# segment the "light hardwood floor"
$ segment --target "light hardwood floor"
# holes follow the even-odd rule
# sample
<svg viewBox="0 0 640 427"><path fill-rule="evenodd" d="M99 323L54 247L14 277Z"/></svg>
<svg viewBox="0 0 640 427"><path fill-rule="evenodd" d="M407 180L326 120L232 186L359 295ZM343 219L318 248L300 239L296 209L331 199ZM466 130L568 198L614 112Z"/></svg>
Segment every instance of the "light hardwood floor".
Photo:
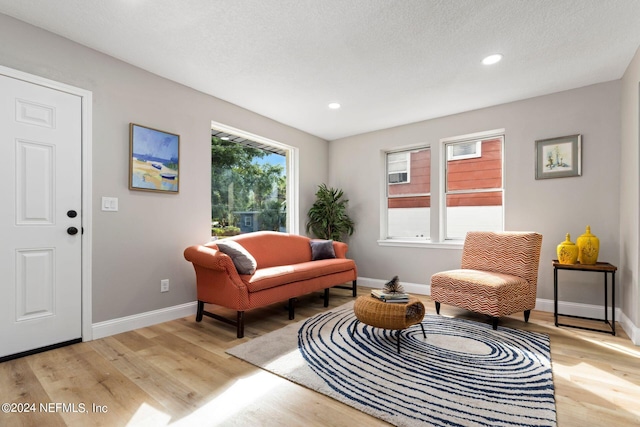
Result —
<svg viewBox="0 0 640 427"><path fill-rule="evenodd" d="M29 413L0 413L0 426L188 426L197 425L268 426L375 426L387 424L322 395L256 368L224 353L229 348L290 323L283 303L246 313L246 337L238 341L233 327L205 317L201 323L196 323L193 316L93 341L66 347L0 364L0 403L28 404ZM521 313L501 320L500 326L524 329L549 334L551 341L551 354L559 426L640 426L640 348L633 345L619 326L617 336L568 328L555 328L552 313L533 311L528 325L523 322ZM324 311L321 293L301 297L297 305L295 322ZM441 314L489 322L486 317L444 305ZM352 299L348 290L331 290L330 307L335 307ZM428 315L435 315L435 309L429 297L418 296L425 302ZM370 289L360 288L361 296Z"/></svg>

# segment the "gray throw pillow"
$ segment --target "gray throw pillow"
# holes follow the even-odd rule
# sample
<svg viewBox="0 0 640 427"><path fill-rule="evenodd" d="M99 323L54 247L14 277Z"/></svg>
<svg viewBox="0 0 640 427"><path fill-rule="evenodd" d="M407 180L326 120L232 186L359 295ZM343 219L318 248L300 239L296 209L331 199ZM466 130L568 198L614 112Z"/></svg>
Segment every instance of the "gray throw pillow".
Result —
<svg viewBox="0 0 640 427"><path fill-rule="evenodd" d="M336 258L332 240L311 240L310 242L312 254L312 260L318 260Z"/></svg>
<svg viewBox="0 0 640 427"><path fill-rule="evenodd" d="M220 251L228 255L232 260L239 274L251 275L255 273L257 267L257 263L255 259L245 248L235 241L229 240L225 240L221 241L215 241Z"/></svg>

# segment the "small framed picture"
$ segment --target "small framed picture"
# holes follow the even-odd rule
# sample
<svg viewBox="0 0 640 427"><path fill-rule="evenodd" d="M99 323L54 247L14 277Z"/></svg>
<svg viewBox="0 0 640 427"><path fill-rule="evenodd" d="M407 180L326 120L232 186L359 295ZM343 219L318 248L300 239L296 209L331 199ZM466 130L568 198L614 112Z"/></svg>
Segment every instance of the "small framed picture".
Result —
<svg viewBox="0 0 640 427"><path fill-rule="evenodd" d="M154 191L170 193L179 193L179 145L180 139L178 135L130 123L130 167L129 186L130 190Z"/></svg>
<svg viewBox="0 0 640 427"><path fill-rule="evenodd" d="M572 135L535 141L536 159L536 164L535 179L542 179L581 176L581 134Z"/></svg>

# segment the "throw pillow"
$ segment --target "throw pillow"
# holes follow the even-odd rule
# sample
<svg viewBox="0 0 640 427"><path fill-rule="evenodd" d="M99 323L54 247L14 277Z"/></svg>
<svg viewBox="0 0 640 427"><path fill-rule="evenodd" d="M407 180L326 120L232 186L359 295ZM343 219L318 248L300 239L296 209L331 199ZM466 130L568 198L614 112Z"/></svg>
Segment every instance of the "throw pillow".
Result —
<svg viewBox="0 0 640 427"><path fill-rule="evenodd" d="M318 260L336 258L332 240L311 240L310 242L312 254L312 260Z"/></svg>
<svg viewBox="0 0 640 427"><path fill-rule="evenodd" d="M220 251L230 256L239 274L247 274L251 275L254 274L257 268L257 263L255 259L245 248L235 241L229 240L224 240L222 241L217 241L216 244Z"/></svg>

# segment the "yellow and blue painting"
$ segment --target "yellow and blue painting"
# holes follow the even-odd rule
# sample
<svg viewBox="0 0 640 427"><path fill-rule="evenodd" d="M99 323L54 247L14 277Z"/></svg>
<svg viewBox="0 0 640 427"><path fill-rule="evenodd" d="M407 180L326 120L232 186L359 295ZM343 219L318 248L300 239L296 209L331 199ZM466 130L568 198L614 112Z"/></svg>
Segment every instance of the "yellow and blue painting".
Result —
<svg viewBox="0 0 640 427"><path fill-rule="evenodd" d="M130 128L131 160L130 183L130 189L153 191L163 191L177 193L179 188L179 135L161 131L131 123Z"/></svg>

